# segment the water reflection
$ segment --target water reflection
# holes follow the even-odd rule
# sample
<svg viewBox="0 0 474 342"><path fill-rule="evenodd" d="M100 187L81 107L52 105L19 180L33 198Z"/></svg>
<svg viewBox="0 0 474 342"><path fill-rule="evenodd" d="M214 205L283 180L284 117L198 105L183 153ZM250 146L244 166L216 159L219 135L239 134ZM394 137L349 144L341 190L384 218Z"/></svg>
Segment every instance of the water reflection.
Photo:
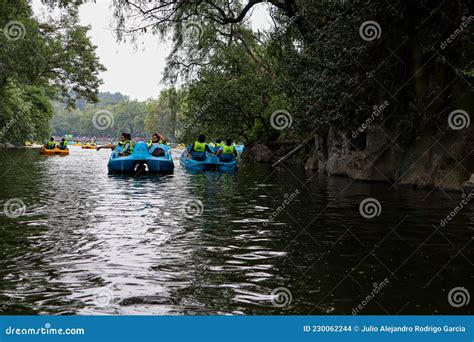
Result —
<svg viewBox="0 0 474 342"><path fill-rule="evenodd" d="M242 164L238 173L228 174L212 173L194 174L184 171L176 161L180 152L175 153L176 173L168 176L145 175L136 177L108 175L106 166L109 152L73 149L68 157L42 157L34 150L2 150L0 199L21 198L27 206L26 214L17 218L0 217L0 276L0 302L7 304L1 313L22 314L291 314L349 313L372 289L374 284L388 276L390 284L362 313L462 313L470 312L468 306L455 310L446 303L447 292L454 286L466 286L473 273L471 240L474 227L472 210L468 208L441 233L432 228L459 202L459 194L431 193L426 201L427 192L391 189L383 184L354 183L343 178L306 175L298 169L274 170L268 165ZM368 197L378 198L383 212L373 220L363 219L358 209L361 200ZM273 291L282 286L291 292L292 302L283 308L276 306ZM267 220L297 188L299 192L271 222ZM203 206L196 216L185 213L186 205L192 202Z"/></svg>

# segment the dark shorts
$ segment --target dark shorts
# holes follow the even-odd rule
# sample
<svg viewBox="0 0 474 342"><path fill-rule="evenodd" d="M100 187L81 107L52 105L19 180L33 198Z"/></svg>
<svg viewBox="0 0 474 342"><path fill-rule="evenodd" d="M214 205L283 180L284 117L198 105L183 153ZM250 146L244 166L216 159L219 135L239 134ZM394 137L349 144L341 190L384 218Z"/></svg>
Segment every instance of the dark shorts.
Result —
<svg viewBox="0 0 474 342"><path fill-rule="evenodd" d="M165 156L165 151L161 148L158 147L154 149L151 153L152 156L156 157Z"/></svg>

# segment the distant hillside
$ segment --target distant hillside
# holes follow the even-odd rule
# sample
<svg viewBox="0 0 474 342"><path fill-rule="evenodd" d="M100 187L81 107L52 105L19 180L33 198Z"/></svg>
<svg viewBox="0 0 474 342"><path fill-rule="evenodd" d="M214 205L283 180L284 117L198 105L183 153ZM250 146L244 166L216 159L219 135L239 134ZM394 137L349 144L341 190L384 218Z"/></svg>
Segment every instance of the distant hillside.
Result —
<svg viewBox="0 0 474 342"><path fill-rule="evenodd" d="M75 109L68 109L65 102L63 103L57 101L53 103L53 109L54 113L51 123L52 133L59 136L67 134L86 136L102 136L115 137L125 130L135 136L143 136L147 135L144 128L144 121L147 114L147 106L146 102L132 101L126 96L118 92L114 93L104 92L98 95L99 102L95 103L90 103L82 99L77 100Z"/></svg>

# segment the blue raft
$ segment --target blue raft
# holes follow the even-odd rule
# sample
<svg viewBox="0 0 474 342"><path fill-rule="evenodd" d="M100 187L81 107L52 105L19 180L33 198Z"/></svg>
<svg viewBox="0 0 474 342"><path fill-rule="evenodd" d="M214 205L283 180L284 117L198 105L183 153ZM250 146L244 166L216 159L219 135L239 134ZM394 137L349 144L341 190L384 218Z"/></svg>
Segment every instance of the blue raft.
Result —
<svg viewBox="0 0 474 342"><path fill-rule="evenodd" d="M180 158L180 164L188 170L193 171L203 171L201 172L210 171L215 171L228 172L237 170L237 161L238 160L234 159L228 162L224 162L220 161L218 157L212 154L206 153L206 159L201 161L196 160L187 157L188 150L184 150Z"/></svg>
<svg viewBox="0 0 474 342"><path fill-rule="evenodd" d="M120 147L117 147L112 153L109 159L108 166L109 173L120 173L122 174L139 172L145 170L150 173L161 174L171 174L174 170L174 165L170 149L170 147L166 145L159 145L152 147L149 151L146 143L141 141L136 143L132 155L121 157L117 155L120 151ZM151 154L156 148L162 148L165 152L165 156L156 157Z"/></svg>

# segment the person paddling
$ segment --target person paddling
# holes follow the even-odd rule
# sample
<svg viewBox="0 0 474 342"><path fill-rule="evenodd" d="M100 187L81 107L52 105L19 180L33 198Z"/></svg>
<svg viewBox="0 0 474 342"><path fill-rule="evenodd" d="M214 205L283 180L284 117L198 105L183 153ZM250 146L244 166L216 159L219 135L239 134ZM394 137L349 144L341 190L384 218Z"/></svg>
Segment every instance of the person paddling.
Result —
<svg viewBox="0 0 474 342"><path fill-rule="evenodd" d="M58 148L61 150L66 150L67 148L68 143L67 142L64 138L62 138L60 144L59 142Z"/></svg>
<svg viewBox="0 0 474 342"><path fill-rule="evenodd" d="M233 160L237 156L237 152L235 148L232 144L232 140L230 139L226 139L226 143L216 152L216 156L218 156L220 161L224 162L228 162Z"/></svg>
<svg viewBox="0 0 474 342"><path fill-rule="evenodd" d="M51 137L49 141L43 145L47 149L54 149L56 147L56 143L54 141L54 137Z"/></svg>
<svg viewBox="0 0 474 342"><path fill-rule="evenodd" d="M148 144L148 146L149 148L153 146L155 146L159 144L166 144L167 140L167 139L165 136L158 132L155 132L152 136Z"/></svg>
<svg viewBox="0 0 474 342"><path fill-rule="evenodd" d="M124 132L121 136L121 141L116 144L109 144L101 146L97 146L96 150L98 151L99 150L103 148L109 148L113 150L114 150L118 147L121 148L117 151L116 151L119 156L126 156L130 155L133 151L133 147L134 145L130 134Z"/></svg>
<svg viewBox="0 0 474 342"><path fill-rule="evenodd" d="M166 145L167 143L167 139L164 135L157 131L157 132L154 133L155 136L156 134L159 139L159 143L162 144Z"/></svg>
<svg viewBox="0 0 474 342"><path fill-rule="evenodd" d="M158 132L157 132L152 135L152 137L150 141L149 140L148 147L149 151L152 155L156 157L163 156L165 155L165 151L160 147L158 146L166 143L166 139L163 135Z"/></svg>
<svg viewBox="0 0 474 342"><path fill-rule="evenodd" d="M213 150L215 154L224 144L221 139L217 138L219 139L216 139L214 144L212 144Z"/></svg>
<svg viewBox="0 0 474 342"><path fill-rule="evenodd" d="M205 136L201 134L200 136L199 134L198 140L188 147L188 158L190 157L195 160L205 160L206 158L206 152L213 154L213 152L210 148L205 142Z"/></svg>

